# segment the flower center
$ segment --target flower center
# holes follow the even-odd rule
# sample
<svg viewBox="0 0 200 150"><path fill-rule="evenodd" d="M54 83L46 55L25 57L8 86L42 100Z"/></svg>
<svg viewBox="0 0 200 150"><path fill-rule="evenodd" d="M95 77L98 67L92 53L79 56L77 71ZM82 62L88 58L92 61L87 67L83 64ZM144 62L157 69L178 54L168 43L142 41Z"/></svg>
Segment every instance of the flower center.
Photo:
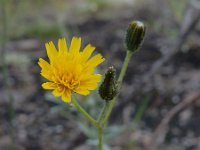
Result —
<svg viewBox="0 0 200 150"><path fill-rule="evenodd" d="M72 79L69 81L68 82L66 85L68 88L72 90L77 88L79 86L80 82L78 80Z"/></svg>
<svg viewBox="0 0 200 150"><path fill-rule="evenodd" d="M63 76L61 80L61 83L63 86L72 90L76 89L80 84L80 82L77 77L71 74L67 75L69 76Z"/></svg>

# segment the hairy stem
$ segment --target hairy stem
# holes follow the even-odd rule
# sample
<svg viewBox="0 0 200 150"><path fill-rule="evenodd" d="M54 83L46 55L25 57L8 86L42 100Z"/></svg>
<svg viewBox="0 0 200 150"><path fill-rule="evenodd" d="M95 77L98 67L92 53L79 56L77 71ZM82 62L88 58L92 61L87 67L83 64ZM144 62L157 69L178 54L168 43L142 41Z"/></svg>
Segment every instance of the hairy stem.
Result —
<svg viewBox="0 0 200 150"><path fill-rule="evenodd" d="M109 107L109 102L106 101L106 102L102 110L101 114L100 114L97 122L98 122L100 125L102 121L105 116L106 113Z"/></svg>
<svg viewBox="0 0 200 150"><path fill-rule="evenodd" d="M72 99L72 104L73 102L74 106L77 110L79 112L92 124L97 128L99 128L99 125L95 119L88 114L85 110L78 102L75 98L74 96Z"/></svg>
<svg viewBox="0 0 200 150"><path fill-rule="evenodd" d="M121 88L122 82L124 78L125 73L127 69L128 65L133 54L133 52L129 51L127 51L125 59L118 79L119 84L119 88ZM116 102L117 96L109 103L109 104L108 108L107 113L106 113L102 123L103 128L105 126L109 118L113 108Z"/></svg>
<svg viewBox="0 0 200 150"><path fill-rule="evenodd" d="M98 150L102 150L103 148L103 141L104 131L104 127L102 125L102 121L104 118L109 107L109 103L107 100L106 102L99 117L97 123L98 121L99 126L98 131L98 139L99 141L98 146Z"/></svg>
<svg viewBox="0 0 200 150"><path fill-rule="evenodd" d="M104 129L100 127L98 129L98 139L99 141L98 146L98 150L103 150L103 141L104 133Z"/></svg>

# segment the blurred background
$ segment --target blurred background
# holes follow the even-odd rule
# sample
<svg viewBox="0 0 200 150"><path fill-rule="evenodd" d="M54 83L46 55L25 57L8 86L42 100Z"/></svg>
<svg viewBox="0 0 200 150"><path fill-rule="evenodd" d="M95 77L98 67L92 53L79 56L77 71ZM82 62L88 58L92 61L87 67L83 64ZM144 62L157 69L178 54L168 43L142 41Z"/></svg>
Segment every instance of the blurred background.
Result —
<svg viewBox="0 0 200 150"><path fill-rule="evenodd" d="M44 44L51 40L57 44L58 38L65 37L69 43L73 36L82 36L83 48L88 42L95 46L97 51L103 55L106 60L98 69L99 73L104 74L108 66L115 66L118 76L126 51L124 42L127 28L131 20L141 20L147 27L146 36L141 48L134 56L129 65L123 86L120 92L117 105L114 109L105 132L105 141L104 150L200 150L200 101L200 54L200 0L56 0L0 0L0 87L0 150L95 150L97 143L97 132L72 106L63 103L41 88L41 83L45 82L40 75L40 69L37 64L39 57L46 57ZM80 102L92 116L98 116L103 103L95 91L88 97L80 97Z"/></svg>

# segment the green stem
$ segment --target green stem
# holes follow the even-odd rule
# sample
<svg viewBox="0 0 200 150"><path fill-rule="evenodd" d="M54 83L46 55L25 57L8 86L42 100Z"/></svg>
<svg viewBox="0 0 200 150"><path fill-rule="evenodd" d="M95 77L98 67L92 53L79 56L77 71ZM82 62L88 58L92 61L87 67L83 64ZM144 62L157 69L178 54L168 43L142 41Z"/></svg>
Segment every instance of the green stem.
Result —
<svg viewBox="0 0 200 150"><path fill-rule="evenodd" d="M97 121L100 125L102 121L105 116L106 113L109 107L109 102L106 101L106 102L100 115L99 116L98 121Z"/></svg>
<svg viewBox="0 0 200 150"><path fill-rule="evenodd" d="M78 101L73 97L72 100L72 102L77 110L78 111L92 124L97 128L99 128L99 125L96 120L87 113L83 107L79 105Z"/></svg>
<svg viewBox="0 0 200 150"><path fill-rule="evenodd" d="M98 131L98 139L99 141L98 146L98 150L102 150L103 148L103 142L104 130L104 126L102 126L102 121L104 118L109 107L109 103L107 100L104 106L100 115L99 116L98 121L97 121L99 126Z"/></svg>
<svg viewBox="0 0 200 150"><path fill-rule="evenodd" d="M128 65L133 54L133 52L128 50L126 54L126 56L121 70L118 80L119 83L120 81L120 88L122 83L122 82L124 78L124 76L126 72Z"/></svg>
<svg viewBox="0 0 200 150"><path fill-rule="evenodd" d="M123 82L124 76L126 71L130 60L133 54L133 52L131 51L127 51L125 59L118 79L119 84L119 88L121 88L122 80ZM109 104L107 112L103 120L102 124L103 128L106 124L109 118L113 108L116 102L117 95Z"/></svg>
<svg viewBox="0 0 200 150"><path fill-rule="evenodd" d="M100 127L99 129L98 127L98 139L99 141L98 146L98 150L103 150L103 139L104 133L104 129Z"/></svg>

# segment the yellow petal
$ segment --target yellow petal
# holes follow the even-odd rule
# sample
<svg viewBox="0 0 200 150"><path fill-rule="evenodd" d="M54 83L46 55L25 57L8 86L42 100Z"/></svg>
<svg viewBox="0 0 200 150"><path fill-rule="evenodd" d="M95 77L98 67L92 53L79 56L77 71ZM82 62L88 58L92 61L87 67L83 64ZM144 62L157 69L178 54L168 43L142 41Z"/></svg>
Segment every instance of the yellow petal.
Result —
<svg viewBox="0 0 200 150"><path fill-rule="evenodd" d="M47 73L42 72L40 73L41 75L42 76L48 80L53 81L52 79L52 75Z"/></svg>
<svg viewBox="0 0 200 150"><path fill-rule="evenodd" d="M96 55L87 61L87 64L84 70L86 72L88 72L93 73L89 71L93 71L95 67L101 63L105 60L102 56L103 55L98 54Z"/></svg>
<svg viewBox="0 0 200 150"><path fill-rule="evenodd" d="M52 41L50 42L45 44L48 57L50 61L51 62L57 61L55 60L58 54L57 50L56 50L55 46Z"/></svg>
<svg viewBox="0 0 200 150"><path fill-rule="evenodd" d="M44 89L51 90L56 88L57 87L55 83L51 82L46 82L42 84L42 86Z"/></svg>
<svg viewBox="0 0 200 150"><path fill-rule="evenodd" d="M86 96L87 95L90 93L87 89L83 88L79 88L73 91L77 93L78 93L78 94Z"/></svg>
<svg viewBox="0 0 200 150"><path fill-rule="evenodd" d="M82 53L82 62L83 62L87 61L95 49L95 47L94 47L90 44L88 44L84 49Z"/></svg>
<svg viewBox="0 0 200 150"><path fill-rule="evenodd" d="M98 86L98 84L96 83L87 83L89 84L84 84L84 87L88 90L95 90Z"/></svg>
<svg viewBox="0 0 200 150"><path fill-rule="evenodd" d="M83 78L80 82L80 86L83 87L88 90L95 90L98 86L98 84L97 83L101 81L101 75L99 74L95 74L97 75L93 75L84 79Z"/></svg>
<svg viewBox="0 0 200 150"><path fill-rule="evenodd" d="M45 59L40 58L38 62L39 66L42 68L41 72L43 72L47 74L48 73L51 71L51 67L49 63L44 60Z"/></svg>
<svg viewBox="0 0 200 150"><path fill-rule="evenodd" d="M48 62L41 58L40 57L38 63L41 68L48 68L49 70L50 64Z"/></svg>
<svg viewBox="0 0 200 150"><path fill-rule="evenodd" d="M58 44L59 53L62 54L66 53L68 51L67 44L65 38L61 38L63 39L59 39Z"/></svg>
<svg viewBox="0 0 200 150"><path fill-rule="evenodd" d="M62 100L67 103L70 103L71 101L71 91L69 89L65 89L64 93L62 95Z"/></svg>
<svg viewBox="0 0 200 150"><path fill-rule="evenodd" d="M83 74L80 78L80 82L92 82L90 83L95 82L100 82L102 77L100 74L89 75L85 74L86 75Z"/></svg>
<svg viewBox="0 0 200 150"><path fill-rule="evenodd" d="M49 80L51 80L52 74L52 72L51 65L43 59L41 57L38 62L39 66L42 68L41 73L42 76Z"/></svg>
<svg viewBox="0 0 200 150"><path fill-rule="evenodd" d="M74 56L79 52L81 45L81 38L75 37L73 37L71 42L70 49L70 54L71 52Z"/></svg>
<svg viewBox="0 0 200 150"><path fill-rule="evenodd" d="M60 89L61 88L55 88L57 89L53 90L52 94L56 97L58 97L62 95L64 91L64 88Z"/></svg>
<svg viewBox="0 0 200 150"><path fill-rule="evenodd" d="M75 64L77 65L74 65L73 69L74 75L79 76L80 76L80 75L82 72L83 67L79 64Z"/></svg>
<svg viewBox="0 0 200 150"><path fill-rule="evenodd" d="M98 54L96 55L89 60L88 61L87 63L90 65L94 66L95 67L104 61L104 59L101 54Z"/></svg>
<svg viewBox="0 0 200 150"><path fill-rule="evenodd" d="M91 76L90 81L95 82L100 82L102 77L102 75L100 74L94 74L96 75L92 75L92 78Z"/></svg>

